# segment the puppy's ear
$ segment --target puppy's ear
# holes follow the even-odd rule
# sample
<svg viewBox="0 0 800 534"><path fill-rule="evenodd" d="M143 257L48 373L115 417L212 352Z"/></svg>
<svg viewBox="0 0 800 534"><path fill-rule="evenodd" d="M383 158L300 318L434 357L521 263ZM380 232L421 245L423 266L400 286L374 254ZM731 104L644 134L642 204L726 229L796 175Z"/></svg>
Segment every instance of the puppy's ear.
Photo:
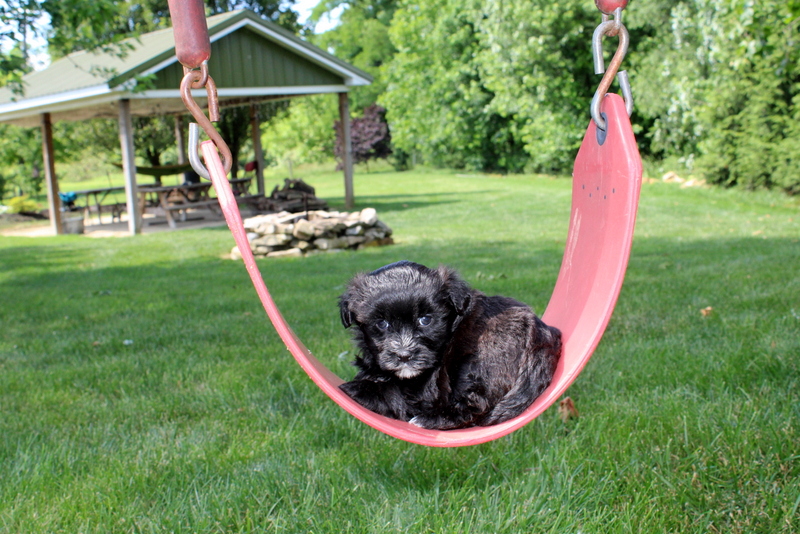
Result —
<svg viewBox="0 0 800 534"><path fill-rule="evenodd" d="M468 285L459 277L455 271L444 266L440 266L438 272L443 284L444 290L446 291L448 300L453 307L457 315L462 316L466 313L471 303L472 292Z"/></svg>
<svg viewBox="0 0 800 534"><path fill-rule="evenodd" d="M359 273L351 279L347 286L346 291L340 296L339 300L340 314L342 323L346 329L356 322L356 309L364 300L364 295L365 285L368 279L365 274Z"/></svg>
<svg viewBox="0 0 800 534"><path fill-rule="evenodd" d="M354 320L353 314L350 308L349 294L345 292L345 294L341 296L339 300L340 314L342 323L345 328L349 328L352 324Z"/></svg>

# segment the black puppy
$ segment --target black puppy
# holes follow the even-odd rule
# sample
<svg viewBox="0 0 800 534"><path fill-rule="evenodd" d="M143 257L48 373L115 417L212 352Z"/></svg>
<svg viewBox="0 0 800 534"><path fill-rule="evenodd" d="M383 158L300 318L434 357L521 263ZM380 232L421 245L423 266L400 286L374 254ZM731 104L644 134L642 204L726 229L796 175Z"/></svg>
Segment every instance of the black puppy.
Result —
<svg viewBox="0 0 800 534"><path fill-rule="evenodd" d="M453 270L441 266L437 271L409 261L401 261L355 277L339 300L342 321L345 327L355 326L352 336L360 351L354 363L359 369L355 379L340 386L351 397L370 410L426 428L449 429L496 424L520 415L551 382L561 350L561 334L557 329L546 325L524 304L506 297L490 297L468 287Z"/></svg>

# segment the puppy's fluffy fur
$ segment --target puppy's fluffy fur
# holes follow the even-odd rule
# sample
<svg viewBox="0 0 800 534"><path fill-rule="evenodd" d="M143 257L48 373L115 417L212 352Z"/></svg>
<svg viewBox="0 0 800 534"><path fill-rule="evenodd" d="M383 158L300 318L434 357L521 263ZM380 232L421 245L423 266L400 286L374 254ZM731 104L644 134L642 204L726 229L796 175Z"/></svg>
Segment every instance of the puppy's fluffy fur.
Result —
<svg viewBox="0 0 800 534"><path fill-rule="evenodd" d="M509 298L497 296L490 297L468 287L453 270L441 266L437 271L409 261L401 261L355 277L339 300L342 321L345 327L353 326L353 337L359 351L354 364L360 369L354 380L340 386L346 393L370 410L426 428L449 429L497 424L521 414L550 383L561 351L561 335L557 329L546 325L524 304Z"/></svg>

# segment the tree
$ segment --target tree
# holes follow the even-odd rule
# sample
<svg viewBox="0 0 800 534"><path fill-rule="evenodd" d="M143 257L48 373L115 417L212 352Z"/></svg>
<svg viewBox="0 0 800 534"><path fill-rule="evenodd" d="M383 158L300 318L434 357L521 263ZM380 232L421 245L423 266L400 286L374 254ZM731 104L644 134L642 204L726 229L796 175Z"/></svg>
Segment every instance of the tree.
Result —
<svg viewBox="0 0 800 534"><path fill-rule="evenodd" d="M41 169L41 136L38 130L22 128L12 125L2 124L0 128L0 162L2 166L0 182L2 182L3 187L14 186L17 195L30 194L36 194L40 191L42 182ZM4 189L0 189L1 196Z"/></svg>
<svg viewBox="0 0 800 534"><path fill-rule="evenodd" d="M374 104L365 109L362 117L353 119L351 123L351 146L353 162L358 163L367 162L371 159L386 159L392 154L391 143L391 135L385 118L386 110L378 105ZM341 161L336 169L340 170L344 168L343 160L345 155L343 132L341 121L336 121L334 127L336 134L336 144L335 155Z"/></svg>
<svg viewBox="0 0 800 534"><path fill-rule="evenodd" d="M124 55L127 49L119 44L126 38L170 26L168 0L121 1L117 0L60 0L41 3L41 7L50 17L51 25L49 44L52 55L59 56L80 50L92 50L115 51ZM296 0L206 0L207 13L211 15L243 8L252 10L261 16L292 31L298 31L297 14L290 9Z"/></svg>
<svg viewBox="0 0 800 534"><path fill-rule="evenodd" d="M313 11L311 19L317 21L324 14L338 7L344 8L336 27L320 35L309 34L309 39L315 44L326 50L330 50L339 58L369 73L375 79L369 86L357 87L351 94L351 106L355 112L360 112L376 102L379 95L385 91L386 85L381 67L391 60L396 50L389 35L389 28L398 4L398 0L357 0L346 2L342 0L332 0L327 2L321 1Z"/></svg>
<svg viewBox="0 0 800 534"><path fill-rule="evenodd" d="M379 103L386 107L395 147L405 152L418 154L432 164L458 168L520 170L526 158L513 115L499 113L490 106L495 94L486 86L480 62L476 60L482 47L478 26L483 15L480 0L433 0L421 4L403 3L395 13L390 31L392 41L398 51L384 68L388 90L379 98Z"/></svg>
<svg viewBox="0 0 800 534"><path fill-rule="evenodd" d="M0 20L3 30L0 35L0 62L0 86L9 86L13 92L18 94L23 91L21 77L32 69L29 64L30 42L39 33L34 23L36 17L40 10L39 3L34 0L18 0L16 1L7 1L0 5Z"/></svg>
<svg viewBox="0 0 800 534"><path fill-rule="evenodd" d="M329 159L335 148L335 133L331 126L339 117L337 101L332 95L314 95L298 98L286 103L286 108L277 110L276 116L265 129L261 139L266 154L274 160L284 161L291 160L293 164L322 162Z"/></svg>
<svg viewBox="0 0 800 534"><path fill-rule="evenodd" d="M508 122L506 136L524 148L525 155L514 154L530 171L569 174L589 120L589 106L601 76L594 74L591 50L591 35L600 21L600 14L592 3L581 0L566 0L559 2L534 0L515 2L482 2L475 18L479 45L474 59L483 83L492 96L487 108ZM510 165L503 160L502 169L513 170L521 164ZM612 50L617 47L615 39L607 42L606 48Z"/></svg>
<svg viewBox="0 0 800 534"><path fill-rule="evenodd" d="M747 187L778 186L790 192L800 192L800 178L798 174L800 135L797 120L800 116L800 49L797 45L800 5L796 0L766 0L758 2L743 0L686 0L676 3L662 0L651 4L631 21L631 26L650 29L634 57L635 75L632 79L640 115L653 120L643 135L650 143L650 153L657 157L677 157L684 161L688 171L698 171L712 182L727 185L739 184Z"/></svg>
<svg viewBox="0 0 800 534"><path fill-rule="evenodd" d="M312 23L337 8L343 8L339 25L323 34L315 34L306 28L305 36L311 42L372 75L375 80L370 85L353 88L349 95L352 113L357 116L374 103L386 87L382 72L382 66L391 59L395 51L388 34L391 21L398 2L394 0L319 1L310 18ZM263 141L267 151L278 160L291 160L294 164L306 162L319 162L328 160L335 151L336 133L331 127L338 118L337 102L329 96L321 95L292 99L288 110L280 114L265 132Z"/></svg>

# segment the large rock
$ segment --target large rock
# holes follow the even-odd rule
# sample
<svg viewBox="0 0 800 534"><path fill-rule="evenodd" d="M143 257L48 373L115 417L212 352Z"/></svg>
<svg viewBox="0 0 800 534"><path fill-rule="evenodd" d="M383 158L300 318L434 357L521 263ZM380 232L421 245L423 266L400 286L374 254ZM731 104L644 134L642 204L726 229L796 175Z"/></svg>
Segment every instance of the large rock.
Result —
<svg viewBox="0 0 800 534"><path fill-rule="evenodd" d="M372 226L376 224L378 220L377 215L377 211L373 208L366 208L361 211L360 217L360 221L367 226Z"/></svg>
<svg viewBox="0 0 800 534"><path fill-rule="evenodd" d="M347 247L347 243L346 239L342 238L318 238L313 241L313 245L318 249L322 250L326 250L339 249Z"/></svg>
<svg viewBox="0 0 800 534"><path fill-rule="evenodd" d="M280 247L289 244L292 240L292 236L284 234L269 234L257 238L251 241L251 247L254 246Z"/></svg>
<svg viewBox="0 0 800 534"><path fill-rule="evenodd" d="M303 251L298 248L292 248L278 251L273 251L267 254L267 257L271 258L288 257L299 257L303 256Z"/></svg>
<svg viewBox="0 0 800 534"><path fill-rule="evenodd" d="M293 230L292 235L296 238L302 240L308 240L314 237L316 228L314 224L310 221L306 220L298 220L293 226Z"/></svg>

